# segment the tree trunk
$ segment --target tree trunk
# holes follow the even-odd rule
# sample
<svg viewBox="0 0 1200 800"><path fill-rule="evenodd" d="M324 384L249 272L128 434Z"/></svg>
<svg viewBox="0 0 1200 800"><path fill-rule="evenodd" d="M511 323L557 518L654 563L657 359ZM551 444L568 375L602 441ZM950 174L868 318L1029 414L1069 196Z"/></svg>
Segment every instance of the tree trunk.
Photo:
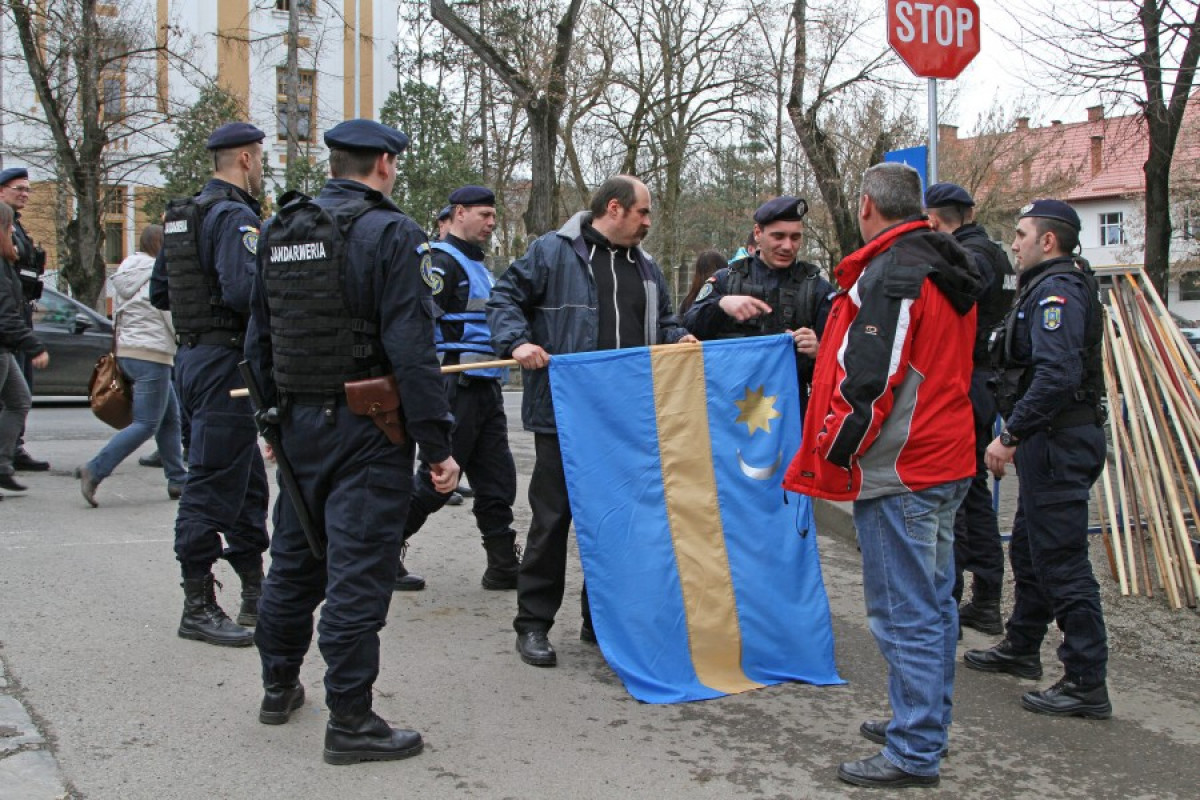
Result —
<svg viewBox="0 0 1200 800"><path fill-rule="evenodd" d="M548 98L542 96L527 105L526 111L530 129L532 151L531 158L531 188L528 206L523 217L526 231L530 239L556 228L557 188L555 159L558 133L558 117L561 107L552 106Z"/></svg>
<svg viewBox="0 0 1200 800"><path fill-rule="evenodd" d="M1145 242L1144 262L1146 274L1165 300L1168 296L1168 285L1170 278L1170 262L1169 257L1171 233L1169 183L1171 156L1152 146L1149 157L1144 165L1145 183Z"/></svg>

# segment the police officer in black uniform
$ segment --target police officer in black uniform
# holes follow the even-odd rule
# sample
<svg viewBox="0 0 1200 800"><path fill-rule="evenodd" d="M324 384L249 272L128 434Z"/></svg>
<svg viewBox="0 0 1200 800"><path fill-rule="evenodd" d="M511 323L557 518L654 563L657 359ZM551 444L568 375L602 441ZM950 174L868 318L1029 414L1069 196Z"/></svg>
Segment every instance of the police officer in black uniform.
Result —
<svg viewBox="0 0 1200 800"><path fill-rule="evenodd" d="M27 169L20 167L14 167L0 171L0 201L7 203L14 210L13 238L18 257L14 266L17 272L24 298L21 310L26 325L32 329L34 303L42 294L46 257L45 251L35 243L21 223L21 212L27 205L31 190L31 186ZM48 462L34 458L25 450L22 429L13 454L13 469L20 471L47 471L51 467ZM31 392L34 385L34 368L29 354L18 353L17 358L21 365L23 375Z"/></svg>
<svg viewBox="0 0 1200 800"><path fill-rule="evenodd" d="M999 363L1005 368L997 397L1006 422L1003 432L986 447L987 468L999 477L1017 456L1020 495L1009 550L1015 581L1015 603L1004 640L988 650L970 650L964 656L967 667L1037 679L1042 674L1039 650L1051 621L1064 633L1058 652L1065 676L1047 690L1024 694L1022 706L1037 713L1106 719L1112 712L1106 687L1107 640L1098 587L1088 555L1088 499L1091 486L1100 475L1106 455L1101 352L1103 314L1094 277L1079 269L1072 258L1081 226L1077 212L1064 202L1044 198L1022 208L1013 245L1019 276L1017 301L997 336Z"/></svg>
<svg viewBox="0 0 1200 800"><path fill-rule="evenodd" d="M684 314L681 324L700 340L789 333L796 343L801 409L805 409L819 341L830 309L833 289L816 265L798 260L804 229L803 219L809 207L804 199L782 195L764 203L755 211L753 235L756 252L714 273L700 290L695 301Z"/></svg>
<svg viewBox="0 0 1200 800"><path fill-rule="evenodd" d="M988 347L991 330L1004 318L1011 306L1016 287L1016 276L1008 257L999 244L991 240L984 229L974 222L974 200L964 187L945 182L932 185L926 190L924 204L934 229L952 235L970 256L981 276L977 305L977 329L973 354L974 364L969 394L974 412L977 471L956 517L954 550L956 566L955 599L961 601L964 588L963 571L973 575L971 600L959 607L960 624L994 636L1003 632L1000 605L1004 571L1004 558L997 519L984 460L985 449L994 437L994 425L997 415L995 398L988 384L993 375Z"/></svg>
<svg viewBox="0 0 1200 800"><path fill-rule="evenodd" d="M270 570L264 586L256 632L265 689L259 721L281 725L305 700L299 672L313 634L313 613L323 600L318 643L326 664L325 701L330 712L323 757L331 765L404 758L421 752L423 738L415 731L393 729L372 710L372 688L379 670L379 633L387 619L413 479L414 439L429 462L432 487L445 494L456 485L459 471L450 448L451 417L434 346L433 275L425 233L388 199L396 179L396 158L409 144L406 135L375 122L361 119L340 123L325 134L332 176L315 200L301 197L286 204L264 229L246 353L268 403L277 403L282 453L290 460L306 507L326 538L323 561L315 556L299 523L294 498L283 492L275 508ZM343 386L348 382L394 374L409 436L405 444L395 445L369 418L350 412Z"/></svg>
<svg viewBox="0 0 1200 800"><path fill-rule="evenodd" d="M446 390L454 413L453 456L470 479L474 491L473 510L487 556L487 567L480 580L483 588L493 590L516 589L519 560L512 523L516 488L515 466L509 445L502 387L509 369L492 367L445 375ZM443 366L495 361L484 308L494 282L482 249L489 241L496 222L494 193L487 187L467 185L450 193L450 225L442 240L432 244L433 297L440 311L436 331L437 350ZM438 492L432 483L429 465L423 456L413 484L413 497L405 527L406 540L419 530L429 516L446 504L451 495ZM396 587L400 590L423 587L425 581L401 568Z"/></svg>
<svg viewBox="0 0 1200 800"><path fill-rule="evenodd" d="M190 419L189 475L181 498L176 522L175 551L181 565L185 602L178 635L222 646L249 646L253 641L253 626L262 579L262 556L268 545L266 526L268 484L249 399L230 397L230 390L244 386L236 368L241 359L256 263L260 207L256 197L262 189L262 131L247 123L229 123L214 130L206 144L214 159L214 175L197 196L170 202L164 218L164 242L151 277L151 301L158 308L171 309L179 346L174 366L182 415ZM220 556L227 559L241 579L241 607L235 625L216 601L212 566ZM220 533L229 544L222 553Z"/></svg>

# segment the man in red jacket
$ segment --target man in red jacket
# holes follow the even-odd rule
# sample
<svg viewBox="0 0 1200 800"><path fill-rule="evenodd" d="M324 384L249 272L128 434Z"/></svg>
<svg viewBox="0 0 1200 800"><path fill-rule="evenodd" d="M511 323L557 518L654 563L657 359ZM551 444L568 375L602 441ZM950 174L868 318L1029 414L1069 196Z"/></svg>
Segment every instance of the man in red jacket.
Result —
<svg viewBox="0 0 1200 800"><path fill-rule="evenodd" d="M923 214L919 173L897 162L873 165L864 175L857 218L866 245L843 260L833 272L838 288L818 357L801 448L786 473L784 488L816 497L852 502L863 562L865 599L869 626L888 665L892 720L863 722L861 735L885 746L880 754L839 766L838 778L860 786L934 786L939 782L939 764L950 723L958 623L954 597L953 522L975 468L972 409L969 397L979 272L951 236L934 232Z"/></svg>

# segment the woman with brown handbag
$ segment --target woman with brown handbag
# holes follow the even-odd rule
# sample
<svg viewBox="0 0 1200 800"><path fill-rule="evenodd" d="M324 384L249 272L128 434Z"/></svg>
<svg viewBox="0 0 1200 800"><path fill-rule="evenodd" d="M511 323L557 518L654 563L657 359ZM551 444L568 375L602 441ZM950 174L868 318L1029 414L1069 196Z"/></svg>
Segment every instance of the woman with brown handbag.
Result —
<svg viewBox="0 0 1200 800"><path fill-rule="evenodd" d="M187 473L182 463L179 406L172 381L171 372L176 350L175 333L170 312L154 308L149 299L149 281L155 259L163 243L162 225L148 225L142 233L138 252L124 260L110 280L116 344L115 351L120 368L132 383L133 422L115 434L96 456L76 470L82 495L91 506L97 506L95 495L98 485L126 458L151 437L155 438L163 463L169 498L180 498Z"/></svg>
<svg viewBox="0 0 1200 800"><path fill-rule="evenodd" d="M0 202L0 280L0 487L12 491L24 491L27 487L15 480L13 464L14 450L32 403L31 394L15 355L17 352L30 354L34 368L42 369L49 364L49 354L26 323L20 311L24 303L23 291L13 265L18 258L13 239L14 212L10 206Z"/></svg>

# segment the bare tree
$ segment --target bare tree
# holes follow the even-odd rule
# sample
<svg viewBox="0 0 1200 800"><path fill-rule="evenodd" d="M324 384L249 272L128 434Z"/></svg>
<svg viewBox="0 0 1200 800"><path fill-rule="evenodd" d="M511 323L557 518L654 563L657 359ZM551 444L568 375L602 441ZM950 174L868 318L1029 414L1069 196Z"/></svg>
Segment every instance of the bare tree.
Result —
<svg viewBox="0 0 1200 800"><path fill-rule="evenodd" d="M1145 121L1148 146L1144 165L1145 185L1145 265L1148 275L1165 296L1170 275L1171 209L1171 168L1200 57L1200 3L1195 0L1109 0L1095 4L1047 5L1029 2L1008 11L1022 21L1020 47L1059 81L1066 79L1076 94L1098 91L1120 103L1133 103Z"/></svg>
<svg viewBox="0 0 1200 800"><path fill-rule="evenodd" d="M471 50L515 96L524 108L528 120L532 142L531 165L532 186L525 218L526 230L533 236L549 230L556 225L557 173L556 156L559 124L567 93L565 83L576 23L583 0L570 0L564 13L555 25L554 45L548 67L539 72L518 70L509 56L522 47L528 47L531 31L517 20L506 20L512 27L512 46L507 52L490 39L486 33L473 26L452 10L445 0L431 0L432 16Z"/></svg>
<svg viewBox="0 0 1200 800"><path fill-rule="evenodd" d="M2 11L11 15L37 111L21 105L19 91L8 90L3 111L7 120L44 130L47 135L16 151L30 162L60 176L57 211L60 273L76 296L97 304L105 276L103 214L110 186L122 182L162 156L169 144L161 139L168 116L161 110L155 70L156 57L167 50L167 43L158 43L152 20L132 14L113 17L98 13L96 0L3 0Z"/></svg>
<svg viewBox="0 0 1200 800"><path fill-rule="evenodd" d="M843 257L858 248L860 240L853 198L846 191L843 165L835 137L829 128L841 110L834 111L838 104L852 98L855 91L868 84L878 88L889 85L884 72L895 60L885 45L865 57L854 57L851 52L866 45L861 34L868 24L877 24L877 18L841 3L814 10L808 0L794 0L791 16L795 38L791 87L787 106L788 113L813 172L832 225L836 250ZM869 149L880 156L894 144L886 139L887 127L881 127Z"/></svg>

